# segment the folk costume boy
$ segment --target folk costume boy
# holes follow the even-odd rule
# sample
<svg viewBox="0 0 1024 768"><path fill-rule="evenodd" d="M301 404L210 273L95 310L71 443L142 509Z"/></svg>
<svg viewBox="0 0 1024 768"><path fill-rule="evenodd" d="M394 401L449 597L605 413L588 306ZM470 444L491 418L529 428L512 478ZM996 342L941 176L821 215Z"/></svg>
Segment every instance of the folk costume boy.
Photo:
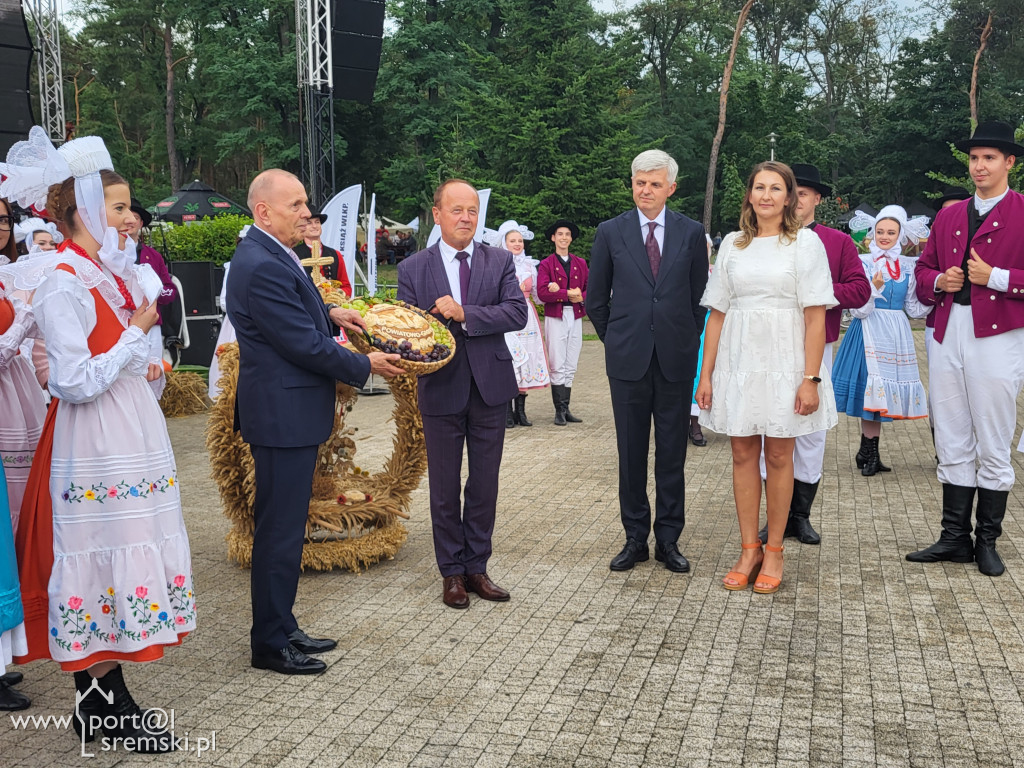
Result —
<svg viewBox="0 0 1024 768"><path fill-rule="evenodd" d="M917 291L921 302L935 305L935 332L929 360L931 395L938 460L938 477L943 486L942 531L939 540L928 548L906 555L909 562L977 562L982 574L1000 576L1005 568L996 550L1009 493L1015 478L1009 451L1016 424L1016 399L1024 380L1024 196L1008 188L1008 173L1024 150L1015 140L1013 128L1003 122L980 123L971 139L956 143L957 148L969 154L970 174L976 186L975 196L938 212L931 236L916 267ZM977 504L973 546L971 517L975 496Z"/></svg>

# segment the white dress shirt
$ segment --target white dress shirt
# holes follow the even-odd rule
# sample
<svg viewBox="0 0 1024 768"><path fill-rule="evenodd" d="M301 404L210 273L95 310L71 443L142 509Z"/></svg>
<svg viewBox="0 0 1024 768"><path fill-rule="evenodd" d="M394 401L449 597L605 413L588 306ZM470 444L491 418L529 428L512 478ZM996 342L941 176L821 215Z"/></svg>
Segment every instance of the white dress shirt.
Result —
<svg viewBox="0 0 1024 768"><path fill-rule="evenodd" d="M305 272L297 255L293 249L283 244L281 241L271 234L257 225L251 225L257 229L283 248L289 256L299 267L304 272Z"/></svg>
<svg viewBox="0 0 1024 768"><path fill-rule="evenodd" d="M655 238L658 244L660 253L664 256L664 239L666 215L666 209L664 206L654 219L648 219L644 213L638 209L637 210L641 227L642 239L645 244L649 233L649 223L656 223L655 232Z"/></svg>
<svg viewBox="0 0 1024 768"><path fill-rule="evenodd" d="M457 255L460 251L447 243L442 238L438 243L450 289L452 298L460 305L464 303L461 294L461 285L459 272L460 266ZM467 247L462 249L470 255L466 262L472 270L474 244L472 240Z"/></svg>

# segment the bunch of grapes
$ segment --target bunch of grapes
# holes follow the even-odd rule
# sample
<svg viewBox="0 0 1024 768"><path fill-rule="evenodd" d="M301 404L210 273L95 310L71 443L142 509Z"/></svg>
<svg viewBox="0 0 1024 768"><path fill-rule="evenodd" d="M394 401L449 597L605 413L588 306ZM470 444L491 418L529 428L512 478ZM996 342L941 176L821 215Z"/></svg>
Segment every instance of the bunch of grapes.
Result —
<svg viewBox="0 0 1024 768"><path fill-rule="evenodd" d="M386 340L374 335L372 340L373 346L383 352L391 354L399 354L401 358L412 362L431 363L446 359L450 354L449 348L443 344L435 343L431 351L427 353L423 353L414 349L409 341L397 342L393 340Z"/></svg>

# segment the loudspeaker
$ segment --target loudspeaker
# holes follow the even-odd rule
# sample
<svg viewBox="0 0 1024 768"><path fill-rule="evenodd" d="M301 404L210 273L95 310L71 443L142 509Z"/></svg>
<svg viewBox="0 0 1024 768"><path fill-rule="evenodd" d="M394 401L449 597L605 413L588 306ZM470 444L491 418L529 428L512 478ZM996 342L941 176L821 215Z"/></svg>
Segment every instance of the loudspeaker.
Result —
<svg viewBox="0 0 1024 768"><path fill-rule="evenodd" d="M332 44L334 95L336 99L357 101L368 104L372 102L380 62L385 11L384 0L333 0L331 6Z"/></svg>
<svg viewBox="0 0 1024 768"><path fill-rule="evenodd" d="M180 364L187 365L209 366L213 358L222 323L221 316L209 316L205 317L188 317L187 322L189 337L189 348L181 350Z"/></svg>
<svg viewBox="0 0 1024 768"><path fill-rule="evenodd" d="M215 293L214 262L204 261L176 261L168 263L171 273L181 281L186 317L216 315L219 311L215 302Z"/></svg>
<svg viewBox="0 0 1024 768"><path fill-rule="evenodd" d="M26 138L29 130L34 123L29 94L29 83L32 49L22 7L21 0L0 0L0 104L4 105L0 113L0 157L6 157L8 151L13 144Z"/></svg>

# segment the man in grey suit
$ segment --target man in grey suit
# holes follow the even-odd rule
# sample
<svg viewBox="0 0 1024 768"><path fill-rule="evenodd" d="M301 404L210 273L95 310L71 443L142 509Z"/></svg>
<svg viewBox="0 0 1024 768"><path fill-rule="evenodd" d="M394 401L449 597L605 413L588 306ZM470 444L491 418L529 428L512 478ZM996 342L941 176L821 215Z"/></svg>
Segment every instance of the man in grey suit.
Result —
<svg viewBox="0 0 1024 768"><path fill-rule="evenodd" d="M649 558L648 539L651 528L651 510L647 492L649 442L652 417L654 422L656 505L654 524L655 558L673 572L689 572L690 565L676 544L685 524L685 496L684 471L688 421L701 332L706 312L700 303L708 277L708 253L703 225L667 209L665 204L676 188L677 163L666 152L651 150L639 154L632 163L632 194L637 207L599 225L591 254L586 310L604 346L617 436L620 513L626 537L625 547L610 563L611 570L628 570Z"/></svg>
<svg viewBox="0 0 1024 768"><path fill-rule="evenodd" d="M519 391L504 333L525 327L528 309L517 280L511 253L472 241L478 226L479 200L476 190L465 181L454 179L443 183L435 190L433 215L442 232L440 241L400 262L398 269L398 299L435 313L446 324L456 340L455 354L448 364L418 380L418 398L427 453L431 518L436 559L443 579L442 600L448 607L469 608L468 590L487 600L508 601L509 593L491 581L487 573L498 491L498 477L504 438L506 405ZM462 498L461 473L464 445L468 451L469 472Z"/></svg>

